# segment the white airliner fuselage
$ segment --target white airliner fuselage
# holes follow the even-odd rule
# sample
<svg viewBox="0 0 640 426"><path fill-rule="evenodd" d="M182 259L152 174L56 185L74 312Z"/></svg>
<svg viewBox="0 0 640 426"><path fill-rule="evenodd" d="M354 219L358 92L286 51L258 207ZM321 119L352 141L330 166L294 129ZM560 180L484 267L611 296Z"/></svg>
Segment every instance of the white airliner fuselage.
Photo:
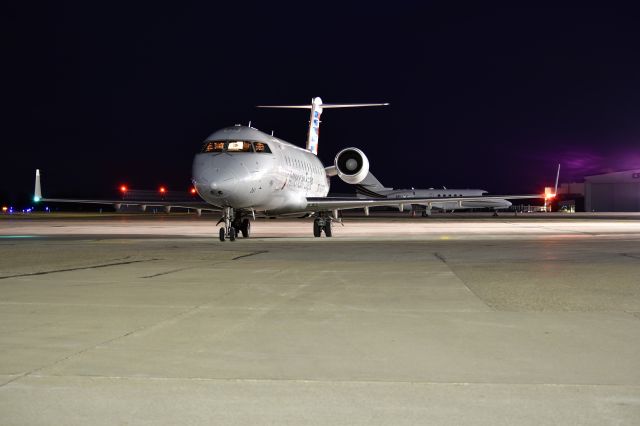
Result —
<svg viewBox="0 0 640 426"><path fill-rule="evenodd" d="M284 214L305 211L308 197L326 197L329 191L329 182L325 168L317 156L309 151L250 127L238 125L221 129L213 133L206 139L201 153L195 156L193 164L193 183L200 196L206 201L217 206L262 211L269 215Z"/></svg>

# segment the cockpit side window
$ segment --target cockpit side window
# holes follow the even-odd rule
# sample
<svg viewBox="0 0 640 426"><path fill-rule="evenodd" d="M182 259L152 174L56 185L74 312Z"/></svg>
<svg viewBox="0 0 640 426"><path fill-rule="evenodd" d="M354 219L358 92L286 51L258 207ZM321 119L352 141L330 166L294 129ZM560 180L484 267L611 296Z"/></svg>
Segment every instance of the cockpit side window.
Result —
<svg viewBox="0 0 640 426"><path fill-rule="evenodd" d="M260 153L271 153L271 151L268 145L264 143L260 142L254 142L254 144L255 152Z"/></svg>
<svg viewBox="0 0 640 426"><path fill-rule="evenodd" d="M223 152L224 148L224 141L206 141L203 146L202 151L203 153L216 152Z"/></svg>

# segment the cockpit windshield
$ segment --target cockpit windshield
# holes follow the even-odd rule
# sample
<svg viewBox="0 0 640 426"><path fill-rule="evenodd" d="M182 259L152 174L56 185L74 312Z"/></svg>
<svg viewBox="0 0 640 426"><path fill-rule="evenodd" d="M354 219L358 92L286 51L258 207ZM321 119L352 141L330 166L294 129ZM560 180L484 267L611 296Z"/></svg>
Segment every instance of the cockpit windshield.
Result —
<svg viewBox="0 0 640 426"><path fill-rule="evenodd" d="M213 152L223 152L224 148L224 141L206 141L204 145L202 151L202 152L206 153Z"/></svg>
<svg viewBox="0 0 640 426"><path fill-rule="evenodd" d="M268 145L262 142L241 141L235 140L230 140L226 141L206 141L203 146L202 151L204 153L221 152L254 153L252 152L263 153L272 153Z"/></svg>
<svg viewBox="0 0 640 426"><path fill-rule="evenodd" d="M243 141L231 141L227 142L227 151L230 152L253 152L252 146L251 142Z"/></svg>

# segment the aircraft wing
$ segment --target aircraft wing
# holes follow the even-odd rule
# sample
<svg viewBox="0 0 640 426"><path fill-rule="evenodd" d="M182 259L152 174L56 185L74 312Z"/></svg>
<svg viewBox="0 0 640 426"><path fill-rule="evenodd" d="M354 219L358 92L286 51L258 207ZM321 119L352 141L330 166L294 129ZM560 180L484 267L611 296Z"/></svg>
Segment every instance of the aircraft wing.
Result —
<svg viewBox="0 0 640 426"><path fill-rule="evenodd" d="M307 204L306 211L338 210L380 206L394 206L416 204L427 205L431 203L453 202L478 201L495 200L536 199L544 198L544 195L532 195L504 195L488 196L466 197L434 197L428 198L420 197L369 199L365 199L354 197L327 197L307 198Z"/></svg>
<svg viewBox="0 0 640 426"><path fill-rule="evenodd" d="M104 199L100 200L92 199L77 199L55 198L47 198L42 195L39 170L36 171L34 195L33 202L40 202L66 203L85 204L111 205L118 209L124 206L140 206L144 208L149 207L162 207L166 209L177 208L192 209L210 211L221 211L221 207L209 204L203 201L193 200L178 201L164 200L142 200L114 199L108 200Z"/></svg>
<svg viewBox="0 0 640 426"><path fill-rule="evenodd" d="M129 200L125 199L115 200L70 199L48 198L34 198L34 201L39 202L67 203L84 204L112 205L117 209L123 206L139 206L150 207L177 208L192 209L210 211L222 211L221 207L216 206L200 201L175 201L153 200Z"/></svg>

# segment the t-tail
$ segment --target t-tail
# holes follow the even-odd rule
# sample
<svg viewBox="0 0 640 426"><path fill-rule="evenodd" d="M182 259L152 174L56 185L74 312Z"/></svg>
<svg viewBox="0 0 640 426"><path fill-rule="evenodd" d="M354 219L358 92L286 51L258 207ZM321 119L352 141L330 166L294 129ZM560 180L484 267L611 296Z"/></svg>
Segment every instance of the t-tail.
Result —
<svg viewBox="0 0 640 426"><path fill-rule="evenodd" d="M321 121L320 119L323 109L332 108L368 107L371 106L383 106L390 105L387 103L369 103L347 104L324 104L320 97L314 97L309 105L259 105L260 108L283 108L306 109L311 109L309 124L309 127L307 139L306 149L317 155L319 135L319 130Z"/></svg>

